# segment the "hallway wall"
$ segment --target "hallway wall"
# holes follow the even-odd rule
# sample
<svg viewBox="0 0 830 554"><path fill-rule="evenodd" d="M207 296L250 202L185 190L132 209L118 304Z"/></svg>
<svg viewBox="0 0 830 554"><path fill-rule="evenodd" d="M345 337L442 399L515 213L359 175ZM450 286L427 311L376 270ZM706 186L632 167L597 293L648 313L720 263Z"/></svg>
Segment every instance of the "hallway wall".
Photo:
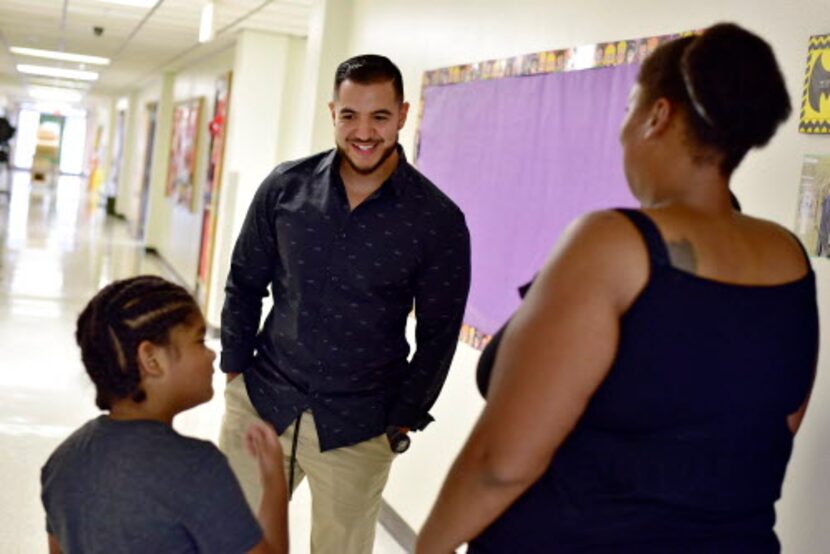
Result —
<svg viewBox="0 0 830 554"><path fill-rule="evenodd" d="M257 31L242 31L237 42L223 172L211 282L206 317L210 325L219 326L221 308L224 301L224 286L230 265L230 256L251 199L262 181L279 162L307 155L308 147L307 134L303 128L305 108L309 101L304 89L308 65L305 54L305 40L285 35L264 33Z"/></svg>
<svg viewBox="0 0 830 554"><path fill-rule="evenodd" d="M166 241L157 245L158 249L190 286L195 287L198 272L199 250L202 227L202 212L204 205L202 192L207 178L208 151L210 140L208 129L208 123L213 114L216 80L222 75L233 69L234 57L234 48L229 48L177 74L175 78L173 103L199 97L204 98L199 125L198 153L194 178L194 193L196 197L192 207L177 203L172 199L167 199L166 209L152 216L153 225L160 224L167 225Z"/></svg>
<svg viewBox="0 0 830 554"><path fill-rule="evenodd" d="M140 90L133 92L129 97L129 110L133 115L133 126L128 128L128 132L133 139L134 151L124 169L124 178L122 182L125 189L124 194L121 198L122 202L118 207L120 213L124 214L132 229L136 228L139 211L140 197L146 151L148 146L147 127L149 121L147 109L148 104L159 101L161 93L161 78L159 77Z"/></svg>
<svg viewBox="0 0 830 554"><path fill-rule="evenodd" d="M250 200L261 181L278 162L308 155L311 134L305 122L310 110L310 100L305 93L309 85L309 67L317 67L307 59L306 39L256 31L241 31L234 46L199 61L166 78L162 74L140 90L132 93L130 111L135 112L134 123L130 131L135 150L130 160L123 205L119 207L135 230L138 222L144 159L147 149L148 102L159 103L151 173L149 211L146 234L147 247L155 248L190 288L196 285L202 227L203 191L207 175L209 137L207 126L213 112L216 79L233 70L229 112L210 288L206 316L211 325L218 326L230 253ZM199 143L195 174L197 199L192 209L165 195L170 148L172 109L176 102L196 97L204 98L199 129ZM172 87L169 99L165 87Z"/></svg>

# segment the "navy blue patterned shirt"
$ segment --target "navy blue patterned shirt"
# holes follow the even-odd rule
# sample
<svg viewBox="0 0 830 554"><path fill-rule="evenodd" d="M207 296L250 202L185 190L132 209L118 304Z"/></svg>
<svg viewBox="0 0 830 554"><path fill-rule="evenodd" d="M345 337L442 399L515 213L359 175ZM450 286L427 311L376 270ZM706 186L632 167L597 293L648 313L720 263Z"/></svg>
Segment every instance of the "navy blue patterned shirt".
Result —
<svg viewBox="0 0 830 554"><path fill-rule="evenodd" d="M421 429L432 420L428 413L444 382L456 347L470 282L470 252L469 235L463 214L454 203L407 162L399 146L400 164L386 182L352 211L339 172L340 158L334 150L278 166L263 182L254 197L233 252L221 322L222 353L221 367L224 372L243 372L249 396L259 415L282 433L305 409L313 411L322 451L350 445L381 435L389 424ZM410 362L405 327L414 302L416 320L416 350ZM260 330L261 305L270 285L273 307Z"/></svg>

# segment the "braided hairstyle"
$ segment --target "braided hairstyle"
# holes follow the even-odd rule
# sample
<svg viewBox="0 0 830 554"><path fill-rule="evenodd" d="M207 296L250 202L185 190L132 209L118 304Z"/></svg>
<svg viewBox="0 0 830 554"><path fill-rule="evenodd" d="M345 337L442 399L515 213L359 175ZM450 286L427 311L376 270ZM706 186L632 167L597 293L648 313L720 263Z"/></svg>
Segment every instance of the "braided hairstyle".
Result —
<svg viewBox="0 0 830 554"><path fill-rule="evenodd" d="M146 393L141 387L141 375L138 364L138 347L144 340L160 346L169 346L169 333L172 328L199 316L200 311L193 297L182 287L155 276L143 275L111 283L100 291L87 305L77 320L76 338L86 370L96 387L96 405L103 410L110 410L113 401L125 398L140 402L146 399Z"/></svg>
<svg viewBox="0 0 830 554"><path fill-rule="evenodd" d="M638 79L646 102L651 103L662 97L679 107L685 118L690 139L697 152L695 156L699 161L707 161L715 155L722 175L729 176L751 148L765 145L774 134L777 128L790 115L791 107L784 80L770 45L760 37L734 24L722 23L708 28L701 35L681 38L661 45L643 62Z"/></svg>

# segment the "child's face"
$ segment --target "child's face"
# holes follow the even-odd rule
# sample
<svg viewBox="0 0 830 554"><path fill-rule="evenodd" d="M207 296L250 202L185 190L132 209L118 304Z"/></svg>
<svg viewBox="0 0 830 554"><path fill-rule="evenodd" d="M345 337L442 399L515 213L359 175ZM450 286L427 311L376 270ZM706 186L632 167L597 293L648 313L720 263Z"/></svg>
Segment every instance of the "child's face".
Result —
<svg viewBox="0 0 830 554"><path fill-rule="evenodd" d="M178 410L185 410L211 400L213 393L212 380L213 370L213 363L216 357L216 353L205 345L206 325L201 313L197 318L172 328L169 336L170 344L163 349L168 372L171 399L175 397Z"/></svg>

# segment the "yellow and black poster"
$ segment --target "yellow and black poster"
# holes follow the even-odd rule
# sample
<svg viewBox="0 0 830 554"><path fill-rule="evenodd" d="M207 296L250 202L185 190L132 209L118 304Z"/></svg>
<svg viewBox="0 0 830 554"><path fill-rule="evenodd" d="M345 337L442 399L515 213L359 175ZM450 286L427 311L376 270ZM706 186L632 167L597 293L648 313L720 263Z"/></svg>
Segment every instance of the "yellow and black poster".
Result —
<svg viewBox="0 0 830 554"><path fill-rule="evenodd" d="M811 134L830 134L830 34L811 36L809 43L806 72L799 127L799 132Z"/></svg>

